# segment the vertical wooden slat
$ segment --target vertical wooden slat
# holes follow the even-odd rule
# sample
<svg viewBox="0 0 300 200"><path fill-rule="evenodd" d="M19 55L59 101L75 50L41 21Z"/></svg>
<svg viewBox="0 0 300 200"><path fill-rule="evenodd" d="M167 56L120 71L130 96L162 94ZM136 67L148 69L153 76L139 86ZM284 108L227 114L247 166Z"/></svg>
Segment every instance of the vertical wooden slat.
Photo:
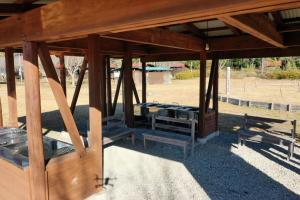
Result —
<svg viewBox="0 0 300 200"><path fill-rule="evenodd" d="M199 127L198 136L201 137L205 137L205 100L206 92L205 94L206 84L206 52L201 52L200 55L200 83L199 102L199 114L198 121Z"/></svg>
<svg viewBox="0 0 300 200"><path fill-rule="evenodd" d="M134 122L133 103L133 90L132 85L133 87L132 80L133 80L132 73L132 55L131 48L129 47L127 47L124 57L124 74L123 78L124 96L124 104L125 120L128 127L134 127Z"/></svg>
<svg viewBox="0 0 300 200"><path fill-rule="evenodd" d="M3 128L3 116L2 109L1 96L0 98L0 128Z"/></svg>
<svg viewBox="0 0 300 200"><path fill-rule="evenodd" d="M60 55L59 58L60 65L59 68L60 74L59 72L60 76L60 82L64 92L65 96L67 96L66 81L66 71L65 64L64 55Z"/></svg>
<svg viewBox="0 0 300 200"><path fill-rule="evenodd" d="M88 49L89 71L89 118L89 143L90 147L98 154L97 158L100 159L94 162L100 167L96 167L100 169L98 177L103 178L103 164L102 129L102 116L101 93L101 73L104 71L99 68L103 67L103 56L99 56L100 54L99 35L88 35Z"/></svg>
<svg viewBox="0 0 300 200"><path fill-rule="evenodd" d="M81 88L84 78L87 68L87 63L88 65L87 58L85 57L82 64L80 73L78 79L75 90L72 100L70 108L73 115L74 113L78 99L80 92Z"/></svg>
<svg viewBox="0 0 300 200"><path fill-rule="evenodd" d="M108 55L106 58L106 75L107 85L106 83L107 87L107 113L108 111L107 115L110 116L113 114L112 111L113 110L112 105L112 98L111 81L111 73L110 58Z"/></svg>
<svg viewBox="0 0 300 200"><path fill-rule="evenodd" d="M207 113L209 108L211 97L213 86L215 76L216 60L214 59L213 58L211 68L209 81L208 86L206 97L205 108L205 112Z"/></svg>
<svg viewBox="0 0 300 200"><path fill-rule="evenodd" d="M59 108L62 117L65 125L70 136L72 142L75 147L78 154L81 155L83 154L85 150L82 142L80 138L79 132L76 125L75 121L73 117L63 90L57 75L52 61L50 56L48 46L44 43L40 43L39 46L38 51L40 59L44 67L44 70L46 74L49 84L51 88L57 104Z"/></svg>
<svg viewBox="0 0 300 200"><path fill-rule="evenodd" d="M219 106L218 96L219 90L219 61L218 57L216 57L214 58L215 62L215 75L213 87L213 108L215 111L215 117L216 129L218 129L218 122L219 110L218 106Z"/></svg>
<svg viewBox="0 0 300 200"><path fill-rule="evenodd" d="M5 51L6 74L7 79L7 83L8 103L8 110L9 114L8 127L18 127L18 121L17 108L16 89L15 77L14 64L14 60L13 49L9 48L6 48Z"/></svg>
<svg viewBox="0 0 300 200"><path fill-rule="evenodd" d="M38 66L37 45L36 43L28 42L24 42L23 46L23 50L25 86L25 92L26 114L26 122L28 142L29 162L30 181L31 197L32 200L46 200L47 198L46 190L45 171L45 167L44 152L42 135L41 120L41 112L40 89L39 70Z"/></svg>
<svg viewBox="0 0 300 200"><path fill-rule="evenodd" d="M146 62L142 61L142 103L146 103L147 101L147 88L146 73Z"/></svg>

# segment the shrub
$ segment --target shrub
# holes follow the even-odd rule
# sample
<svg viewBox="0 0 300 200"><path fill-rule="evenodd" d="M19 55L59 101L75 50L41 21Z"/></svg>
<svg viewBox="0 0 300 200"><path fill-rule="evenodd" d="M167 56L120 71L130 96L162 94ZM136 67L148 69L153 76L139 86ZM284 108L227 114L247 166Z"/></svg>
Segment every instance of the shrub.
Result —
<svg viewBox="0 0 300 200"><path fill-rule="evenodd" d="M200 73L197 69L197 71L183 71L176 74L175 73L174 79L181 80L191 79L197 77L201 76L200 75Z"/></svg>
<svg viewBox="0 0 300 200"><path fill-rule="evenodd" d="M285 70L276 70L269 72L265 74L265 77L271 79L300 79L300 70L299 70L292 68L291 69Z"/></svg>

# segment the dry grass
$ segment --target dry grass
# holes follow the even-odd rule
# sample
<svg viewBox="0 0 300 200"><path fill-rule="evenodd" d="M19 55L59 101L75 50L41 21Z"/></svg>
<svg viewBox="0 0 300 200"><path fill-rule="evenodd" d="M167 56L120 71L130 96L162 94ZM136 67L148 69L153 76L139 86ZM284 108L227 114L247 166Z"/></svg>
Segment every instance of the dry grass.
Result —
<svg viewBox="0 0 300 200"><path fill-rule="evenodd" d="M292 84L292 81L260 80L262 79L245 78L247 79L236 79L232 81L232 94L237 97L242 98L250 98L254 100L270 101L278 99L278 102L285 103L293 103L300 104L300 94ZM157 101L161 103L176 103L186 105L197 106L199 101L198 95L199 93L199 83L198 79L193 79L191 80L176 80L168 85L148 85L148 102ZM242 116L246 113L253 115L265 117L285 119L293 120L294 119L300 119L300 114L277 111L273 111L260 109L235 106L220 102L220 126L221 130L230 131L234 131L238 129L241 123ZM41 80L41 92L42 112L47 112L57 110L57 107L51 90L47 82ZM24 85L18 82L17 87L18 109L19 116L25 116L25 108ZM2 102L4 121L6 123L8 118L7 113L7 98L6 85L2 84L0 87L0 93ZM78 105L88 105L88 88L86 82L82 88L80 96L79 95ZM68 87L68 101L70 104L74 89L69 84ZM220 79L220 92L224 93L224 80ZM247 82L247 87L246 92L242 91L243 86L243 82ZM281 84L283 95L279 95L280 86ZM139 93L141 94L141 88L138 84L137 88ZM116 83L112 83L112 88L116 87ZM298 123L298 130L300 130L300 123ZM122 97L119 97L119 102L121 102ZM82 119L80 113L78 119ZM115 90L113 88L113 95Z"/></svg>

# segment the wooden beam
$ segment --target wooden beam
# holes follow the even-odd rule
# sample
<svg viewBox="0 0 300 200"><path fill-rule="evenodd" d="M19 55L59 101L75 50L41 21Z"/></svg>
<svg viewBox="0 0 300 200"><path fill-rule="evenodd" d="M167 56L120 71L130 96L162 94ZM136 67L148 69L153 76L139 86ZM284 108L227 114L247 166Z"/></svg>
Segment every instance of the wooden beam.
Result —
<svg viewBox="0 0 300 200"><path fill-rule="evenodd" d="M74 94L73 95L72 101L71 104L70 109L72 113L73 114L74 114L76 106L80 92L81 88L84 78L87 68L87 63L88 65L87 59L85 56L82 64L81 69L77 82Z"/></svg>
<svg viewBox="0 0 300 200"><path fill-rule="evenodd" d="M112 96L111 81L111 73L110 58L108 55L106 58L106 75L107 85L106 83L107 89L107 114L108 116L112 116L113 114L112 100Z"/></svg>
<svg viewBox="0 0 300 200"><path fill-rule="evenodd" d="M248 15L227 16L219 17L220 20L224 21L224 22L233 26L268 43L280 48L284 48L283 39L279 32L277 31L275 26L267 16L263 14L246 14Z"/></svg>
<svg viewBox="0 0 300 200"><path fill-rule="evenodd" d="M102 70L98 68L103 66L103 57L99 56L100 44L97 35L88 35L88 50L89 72L89 129L90 127L89 134L89 145L96 153L98 159L94 161L98 167L96 168L101 169L99 176L103 181L103 152L102 131L102 109L103 109L101 101L101 95L102 91L101 82L101 77L103 78Z"/></svg>
<svg viewBox="0 0 300 200"><path fill-rule="evenodd" d="M186 23L188 24L184 24L185 28L192 33L198 37L203 39L206 38L206 35L196 26L192 23Z"/></svg>
<svg viewBox="0 0 300 200"><path fill-rule="evenodd" d="M128 127L133 128L134 126L134 122L133 103L133 90L132 85L133 87L132 80L133 80L132 73L132 56L131 51L129 46L123 60L124 64L124 71L123 80L124 94L123 92L124 98L124 105L125 117L125 121Z"/></svg>
<svg viewBox="0 0 300 200"><path fill-rule="evenodd" d="M199 101L199 107L198 124L199 128L198 129L198 137L202 138L205 137L205 106L206 88L206 53L204 50L200 55L200 82Z"/></svg>
<svg viewBox="0 0 300 200"><path fill-rule="evenodd" d="M76 151L81 157L85 151L83 144L80 138L79 132L76 125L75 121L73 117L66 98L64 94L64 92L57 75L52 61L50 56L48 47L45 43L41 43L39 44L39 48L38 50L40 59L44 67L44 70L46 74L49 83L60 111L62 117L65 125L70 136L72 142L76 149Z"/></svg>
<svg viewBox="0 0 300 200"><path fill-rule="evenodd" d="M136 90L136 86L133 78L132 80L132 87L134 96L136 100L136 104L140 104L140 101L137 89Z"/></svg>
<svg viewBox="0 0 300 200"><path fill-rule="evenodd" d="M27 5L25 6L21 4L14 4L4 3L0 3L0 16L10 16L22 13L29 10L40 7L41 5L34 4L32 5Z"/></svg>
<svg viewBox="0 0 300 200"><path fill-rule="evenodd" d="M65 64L64 55L60 55L59 58L60 65L59 68L60 82L64 92L65 96L67 96L66 80L66 71Z"/></svg>
<svg viewBox="0 0 300 200"><path fill-rule="evenodd" d="M146 103L147 101L147 84L146 69L146 62L142 61L142 103Z"/></svg>
<svg viewBox="0 0 300 200"><path fill-rule="evenodd" d="M208 113L210 103L211 99L211 97L213 86L214 81L215 77L217 64L216 65L216 60L214 59L213 58L212 62L210 74L208 86L206 97L205 108L205 112Z"/></svg>
<svg viewBox="0 0 300 200"><path fill-rule="evenodd" d="M44 151L42 131L41 124L41 111L40 88L40 83L38 63L38 59L37 44L30 42L24 42L23 47L24 70L25 90L26 116L26 123L28 142L29 164L29 171L30 175L29 177L31 197L32 200L48 200L46 190L45 165Z"/></svg>
<svg viewBox="0 0 300 200"><path fill-rule="evenodd" d="M17 104L15 76L14 59L14 54L13 49L9 48L6 48L5 51L6 74L7 82L8 105L9 116L8 125L10 127L18 128L18 123Z"/></svg>
<svg viewBox="0 0 300 200"><path fill-rule="evenodd" d="M121 86L124 74L124 59L122 65L120 72L120 75L118 80L115 94L113 104L113 113L114 115L117 107L117 105L118 99Z"/></svg>
<svg viewBox="0 0 300 200"><path fill-rule="evenodd" d="M258 12L266 12L276 10L281 10L300 7L300 0L278 0L274 1L248 0L241 1L233 0L226 1L214 0L209 1L205 0L196 0L192 1L180 0L175 1L169 0L156 0L150 1L144 0L136 1L126 0L120 1L114 0L108 1L88 0L72 0L68 1L58 1L27 12L18 16L14 16L0 21L0 47L19 44L25 39L32 41L51 41L83 36L88 34L99 33L104 34L121 32L162 26L187 22L204 20L213 18L217 18L222 16L244 14Z"/></svg>
<svg viewBox="0 0 300 200"><path fill-rule="evenodd" d="M213 108L215 111L215 120L217 129L218 129L218 125L219 107L218 95L219 91L219 61L218 56L214 56L213 58L215 67L215 76L213 80Z"/></svg>
<svg viewBox="0 0 300 200"><path fill-rule="evenodd" d="M202 40L196 37L175 32L164 29L158 28L154 28L150 29L141 30L133 31L128 31L128 32L109 34L101 37L105 37L113 39L123 40L129 42L133 42L138 43L155 45L180 49L190 50L197 51L201 51L203 48L204 44Z"/></svg>

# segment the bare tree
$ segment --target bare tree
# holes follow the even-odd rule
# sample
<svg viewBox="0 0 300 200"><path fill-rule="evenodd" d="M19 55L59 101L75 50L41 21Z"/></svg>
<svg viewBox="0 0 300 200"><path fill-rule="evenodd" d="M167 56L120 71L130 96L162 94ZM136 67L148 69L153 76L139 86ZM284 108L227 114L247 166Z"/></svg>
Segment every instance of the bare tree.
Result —
<svg viewBox="0 0 300 200"><path fill-rule="evenodd" d="M76 78L78 75L80 71L83 61L83 57L67 56L65 56L65 66L67 70L69 75L71 76L72 82L72 86L75 87L76 83Z"/></svg>

